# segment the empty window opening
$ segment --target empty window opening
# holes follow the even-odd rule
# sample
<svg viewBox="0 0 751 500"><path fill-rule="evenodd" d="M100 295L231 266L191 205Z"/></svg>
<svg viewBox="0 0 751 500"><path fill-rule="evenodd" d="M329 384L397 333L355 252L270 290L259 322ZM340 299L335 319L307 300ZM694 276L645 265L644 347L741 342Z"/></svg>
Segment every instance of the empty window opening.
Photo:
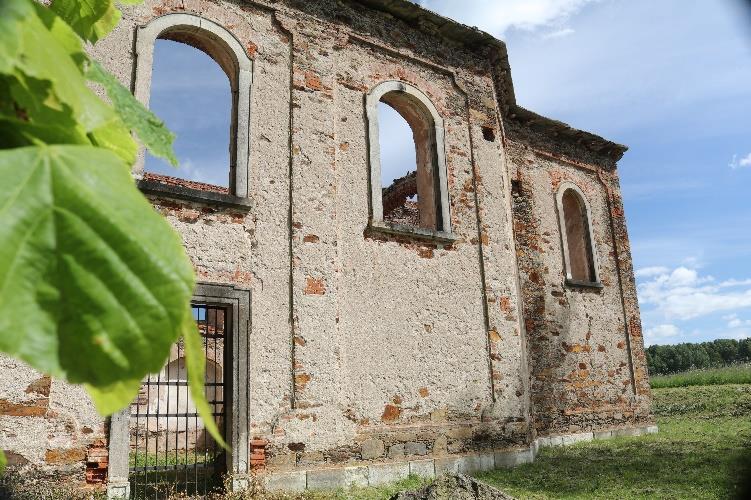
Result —
<svg viewBox="0 0 751 500"><path fill-rule="evenodd" d="M568 273L570 279L583 282L596 282L596 276L587 210L584 201L574 189L568 188L563 194L561 201L565 230L568 259Z"/></svg>
<svg viewBox="0 0 751 500"><path fill-rule="evenodd" d="M174 145L180 168L174 168L165 161L148 153L145 160L146 178L198 189L228 193L230 188L231 166L230 150L232 143L231 133L233 108L230 80L221 66L204 51L187 44L167 39L157 39L154 46L150 107L177 136ZM177 38L167 33L164 37ZM189 183L176 181L180 179Z"/></svg>
<svg viewBox="0 0 751 500"><path fill-rule="evenodd" d="M385 93L378 104L378 112L383 214L384 221L396 224L424 228L432 230L440 230L441 226L435 157L436 153L434 133L435 125L431 116L414 98L404 92L394 91Z"/></svg>

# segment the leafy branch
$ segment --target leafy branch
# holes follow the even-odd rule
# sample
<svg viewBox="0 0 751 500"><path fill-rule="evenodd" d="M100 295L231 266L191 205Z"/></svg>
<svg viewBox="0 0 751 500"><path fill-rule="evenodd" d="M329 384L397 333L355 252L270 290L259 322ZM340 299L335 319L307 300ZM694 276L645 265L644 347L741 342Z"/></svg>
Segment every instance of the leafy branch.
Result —
<svg viewBox="0 0 751 500"><path fill-rule="evenodd" d="M83 42L96 43L114 28L122 15L112 0L54 0L49 8L31 0L3 0L0 4L0 254L0 350L41 371L86 387L100 413L107 415L127 406L137 393L144 376L161 370L172 346L180 337L184 337L192 396L209 432L223 444L205 398L203 386L205 363L190 304L195 281L193 268L179 237L137 189L129 172L139 150L133 134L154 154L177 164L172 145L175 136L102 66L87 55ZM110 100L105 103L89 86L101 85ZM141 0L126 0L119 3L134 4Z"/></svg>

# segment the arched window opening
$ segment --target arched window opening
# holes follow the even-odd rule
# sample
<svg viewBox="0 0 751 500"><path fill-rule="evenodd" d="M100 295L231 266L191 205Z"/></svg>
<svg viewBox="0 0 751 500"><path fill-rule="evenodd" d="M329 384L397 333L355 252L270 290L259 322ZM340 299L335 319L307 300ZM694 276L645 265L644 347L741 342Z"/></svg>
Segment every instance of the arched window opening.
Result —
<svg viewBox="0 0 751 500"><path fill-rule="evenodd" d="M249 129L250 96L252 81L252 63L241 43L225 28L209 20L191 14L175 13L158 17L138 29L136 37L135 97L164 119L168 126L177 133L175 148L181 168L175 169L158 159L147 155L141 156L134 168L135 173L143 176L146 181L176 185L192 191L211 191L243 198L248 198Z"/></svg>
<svg viewBox="0 0 751 500"><path fill-rule="evenodd" d="M445 162L443 147L443 122L433 105L424 94L415 88L401 82L392 81L380 84L367 96L367 107L369 126L371 184L372 225L386 224L393 229L403 229L415 228L435 233L450 233Z"/></svg>
<svg viewBox="0 0 751 500"><path fill-rule="evenodd" d="M559 198L559 211L561 215L561 226L564 248L564 253L568 279L578 282L587 283L595 283L599 281L594 254L588 206L581 192L576 187L564 187Z"/></svg>
<svg viewBox="0 0 751 500"><path fill-rule="evenodd" d="M383 212L384 220L394 223L420 227L420 216L417 185L417 172L415 142L412 129L407 121L392 107L382 101L378 105L379 122L381 130L379 138L381 168Z"/></svg>
<svg viewBox="0 0 751 500"><path fill-rule="evenodd" d="M435 154L434 123L431 115L414 99L408 94L398 91L394 91L385 94L381 97L378 108L379 116L379 145L380 149L383 214L384 221L433 230L438 230L441 225L439 208L436 195Z"/></svg>
<svg viewBox="0 0 751 500"><path fill-rule="evenodd" d="M232 96L228 77L222 69L208 54L187 44L166 39L157 39L155 43L151 86L150 107L177 136L174 145L180 168L174 168L164 160L147 153L145 164L146 178L170 181L162 177L179 178L193 182L196 187L228 193L230 185L230 147L232 104ZM211 186L199 186L206 183Z"/></svg>

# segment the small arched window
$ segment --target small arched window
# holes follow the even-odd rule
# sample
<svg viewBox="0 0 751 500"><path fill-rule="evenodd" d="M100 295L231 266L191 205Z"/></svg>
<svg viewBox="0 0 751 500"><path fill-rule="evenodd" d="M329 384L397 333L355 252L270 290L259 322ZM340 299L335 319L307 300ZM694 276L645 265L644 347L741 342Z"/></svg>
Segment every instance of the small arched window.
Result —
<svg viewBox="0 0 751 500"><path fill-rule="evenodd" d="M402 82L390 81L376 86L366 98L370 150L369 154L371 197L371 225L401 231L419 231L433 234L450 233L450 221L445 162L443 121L431 101L419 90Z"/></svg>
<svg viewBox="0 0 751 500"><path fill-rule="evenodd" d="M600 284L593 238L589 205L581 190L575 185L571 183L564 183L558 191L557 202L566 276L567 280L580 284Z"/></svg>
<svg viewBox="0 0 751 500"><path fill-rule="evenodd" d="M148 106L152 94L152 80L156 43L160 39L160 50L170 45L161 41L179 42L202 52L216 63L227 76L229 84L229 115L217 127L228 132L228 154L225 158L224 172L208 174L195 171L195 160L193 160L193 171L185 158L181 158L181 169L172 170L172 176L214 184L218 191L243 198L248 197L249 123L250 94L252 75L252 63L239 41L224 28L213 22L191 14L169 14L156 18L138 29L136 39L135 97ZM145 163L142 153L134 169L137 174L143 174ZM197 123L206 122L209 118L198 112L191 118ZM199 102L193 101L180 104L194 113ZM206 76L196 69L195 79L199 81ZM187 120L179 113L176 118L182 122ZM148 168L160 174L170 172ZM186 123L179 123L176 128L180 128ZM177 61L160 61L173 64ZM178 84L191 82L172 82ZM150 160L148 166L154 165Z"/></svg>

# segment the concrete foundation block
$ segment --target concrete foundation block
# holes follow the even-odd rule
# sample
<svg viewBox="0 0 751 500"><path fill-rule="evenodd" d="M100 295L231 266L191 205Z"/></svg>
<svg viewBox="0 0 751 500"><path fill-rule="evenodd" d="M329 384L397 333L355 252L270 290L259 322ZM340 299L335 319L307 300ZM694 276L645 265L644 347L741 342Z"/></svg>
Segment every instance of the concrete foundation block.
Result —
<svg viewBox="0 0 751 500"><path fill-rule="evenodd" d="M426 460L421 460L413 461L409 462L409 474L418 476L426 478L433 478L436 476L435 471L435 463L433 459Z"/></svg>
<svg viewBox="0 0 751 500"><path fill-rule="evenodd" d="M570 434L561 436L561 443L565 446L570 445L581 442L588 442L593 440L593 432L586 432L584 433Z"/></svg>
<svg viewBox="0 0 751 500"><path fill-rule="evenodd" d="M295 492L304 491L307 486L307 475L306 471L295 471L293 472L284 472L271 474L267 475L264 481L265 487L268 491L286 491Z"/></svg>
<svg viewBox="0 0 751 500"><path fill-rule="evenodd" d="M498 468L504 467L505 468L512 468L526 463L530 463L534 461L534 452L532 448L524 450L516 450L500 452L495 452L495 467Z"/></svg>
<svg viewBox="0 0 751 500"><path fill-rule="evenodd" d="M467 474L495 469L494 453L490 452L491 453L484 453L468 455L460 458L459 467L459 472Z"/></svg>
<svg viewBox="0 0 751 500"><path fill-rule="evenodd" d="M605 431L597 431L593 432L593 439L597 440L610 439L612 436L612 432L611 430L607 430Z"/></svg>
<svg viewBox="0 0 751 500"><path fill-rule="evenodd" d="M348 487L351 486L368 486L369 482L369 471L367 466L359 466L357 467L350 467L345 469L345 482L344 486Z"/></svg>
<svg viewBox="0 0 751 500"><path fill-rule="evenodd" d="M381 464L368 466L369 471L369 485L377 485L389 483L403 479L409 476L410 472L410 467L408 462L403 463L389 464Z"/></svg>
<svg viewBox="0 0 751 500"><path fill-rule="evenodd" d="M646 434L657 434L659 431L659 429L657 425L651 425L646 428Z"/></svg>
<svg viewBox="0 0 751 500"><path fill-rule="evenodd" d="M624 428L620 429L616 429L612 430L612 437L634 437L643 435L645 432L644 428Z"/></svg>
<svg viewBox="0 0 751 500"><path fill-rule="evenodd" d="M307 476L307 489L334 489L342 487L346 485L346 472L344 468L340 468L338 469L321 469L308 471Z"/></svg>
<svg viewBox="0 0 751 500"><path fill-rule="evenodd" d="M435 464L435 473L437 477L443 474L455 474L460 472L460 459L457 457L445 457L441 458L437 458L434 460Z"/></svg>
<svg viewBox="0 0 751 500"><path fill-rule="evenodd" d="M129 482L115 482L113 481L107 484L107 500L116 500L122 499L127 500L130 496L130 486Z"/></svg>

